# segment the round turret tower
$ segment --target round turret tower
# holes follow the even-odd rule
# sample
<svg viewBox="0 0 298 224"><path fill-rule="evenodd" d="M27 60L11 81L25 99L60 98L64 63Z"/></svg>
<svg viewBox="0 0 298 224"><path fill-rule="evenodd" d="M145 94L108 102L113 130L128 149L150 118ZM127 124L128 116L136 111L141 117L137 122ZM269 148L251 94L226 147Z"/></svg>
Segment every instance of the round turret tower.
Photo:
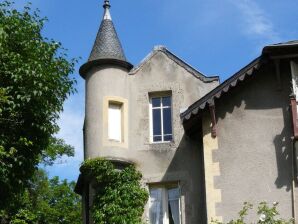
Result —
<svg viewBox="0 0 298 224"><path fill-rule="evenodd" d="M80 67L80 74L85 80L86 97L85 108L84 143L85 159L100 157L104 157L119 160L117 152L121 148L128 148L128 119L127 115L129 94L128 83L128 73L132 66L126 59L124 52L113 24L110 12L110 2L105 0L103 5L104 9L104 15L93 47L89 58L87 62Z"/></svg>

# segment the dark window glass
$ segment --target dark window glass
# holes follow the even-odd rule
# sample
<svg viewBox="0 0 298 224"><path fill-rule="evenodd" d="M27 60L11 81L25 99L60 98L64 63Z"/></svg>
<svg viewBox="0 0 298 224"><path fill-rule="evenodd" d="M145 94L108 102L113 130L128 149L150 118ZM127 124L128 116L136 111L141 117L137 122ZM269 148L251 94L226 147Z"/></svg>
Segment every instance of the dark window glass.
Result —
<svg viewBox="0 0 298 224"><path fill-rule="evenodd" d="M160 107L161 105L161 98L152 98L152 107Z"/></svg>
<svg viewBox="0 0 298 224"><path fill-rule="evenodd" d="M161 135L161 109L153 109L153 136L157 135Z"/></svg>
<svg viewBox="0 0 298 224"><path fill-rule="evenodd" d="M160 136L154 136L153 139L154 142L157 142L162 141L162 137Z"/></svg>
<svg viewBox="0 0 298 224"><path fill-rule="evenodd" d="M164 141L172 141L173 139L172 140L172 135L167 135L165 136L164 137Z"/></svg>
<svg viewBox="0 0 298 224"><path fill-rule="evenodd" d="M163 131L165 135L168 134L172 134L172 124L171 120L172 122L171 113L171 108L166 108L164 109L163 110Z"/></svg>
<svg viewBox="0 0 298 224"><path fill-rule="evenodd" d="M169 96L167 97L163 97L162 100L163 107L168 106L170 107L171 105L171 97Z"/></svg>
<svg viewBox="0 0 298 224"><path fill-rule="evenodd" d="M165 96L163 97L159 97L151 98L152 110L152 126L153 142L172 141L172 112L171 107L172 103L171 96Z"/></svg>

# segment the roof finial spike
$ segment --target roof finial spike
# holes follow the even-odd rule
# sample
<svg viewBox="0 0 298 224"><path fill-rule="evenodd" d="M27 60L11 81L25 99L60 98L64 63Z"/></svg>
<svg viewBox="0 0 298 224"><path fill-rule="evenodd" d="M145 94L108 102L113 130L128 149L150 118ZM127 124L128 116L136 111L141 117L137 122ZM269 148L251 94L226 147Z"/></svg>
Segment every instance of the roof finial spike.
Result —
<svg viewBox="0 0 298 224"><path fill-rule="evenodd" d="M103 7L105 10L103 18L105 20L112 20L110 12L110 10L109 10L111 6L110 3L110 1L109 0L105 0L104 3Z"/></svg>
<svg viewBox="0 0 298 224"><path fill-rule="evenodd" d="M104 3L103 7L105 8L103 9L109 9L111 7L110 2L109 0L105 0Z"/></svg>

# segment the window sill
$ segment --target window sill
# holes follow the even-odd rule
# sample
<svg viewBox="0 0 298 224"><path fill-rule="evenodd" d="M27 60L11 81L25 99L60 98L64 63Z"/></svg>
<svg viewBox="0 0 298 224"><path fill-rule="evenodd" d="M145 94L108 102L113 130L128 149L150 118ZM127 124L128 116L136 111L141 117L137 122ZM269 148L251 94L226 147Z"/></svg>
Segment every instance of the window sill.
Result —
<svg viewBox="0 0 298 224"><path fill-rule="evenodd" d="M116 143L120 144L124 142L123 141L115 140L111 139L107 140L112 143Z"/></svg>
<svg viewBox="0 0 298 224"><path fill-rule="evenodd" d="M128 146L127 142L123 141L112 140L110 139L106 139L104 142L103 146L113 147L128 148Z"/></svg>
<svg viewBox="0 0 298 224"><path fill-rule="evenodd" d="M154 142L156 143L150 142L149 145L149 150L153 150L154 152L155 150L170 151L175 150L177 148L174 142L175 141L171 141L167 142Z"/></svg>
<svg viewBox="0 0 298 224"><path fill-rule="evenodd" d="M150 142L151 145L160 144L174 144L174 141L162 141L158 142Z"/></svg>

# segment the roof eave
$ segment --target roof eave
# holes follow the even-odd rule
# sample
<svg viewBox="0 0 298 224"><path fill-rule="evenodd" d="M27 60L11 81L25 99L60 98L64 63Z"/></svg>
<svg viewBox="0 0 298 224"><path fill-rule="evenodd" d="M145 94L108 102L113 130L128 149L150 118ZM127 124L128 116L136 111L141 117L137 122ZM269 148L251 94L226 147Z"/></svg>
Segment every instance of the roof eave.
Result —
<svg viewBox="0 0 298 224"><path fill-rule="evenodd" d="M273 45L269 45L264 47L262 51L262 55L254 60L252 62L236 73L224 82L208 93L193 104L184 112L180 115L180 119L181 117L183 123L191 119L195 115L196 115L201 111L205 109L207 104L213 103L215 99L221 98L222 93L228 92L231 87L235 87L239 81L243 81L247 76L254 74L254 71L259 69L259 67L269 59L274 59L279 57L284 58L298 57L298 41L290 41L290 42Z"/></svg>
<svg viewBox="0 0 298 224"><path fill-rule="evenodd" d="M298 45L298 43L294 43L290 44L289 42L289 44L285 43L287 44L273 45L269 45L263 48L262 54L265 55L269 55L272 57L279 55L278 56L288 55L290 56L295 54L296 55L297 55Z"/></svg>
<svg viewBox="0 0 298 224"><path fill-rule="evenodd" d="M192 116L197 115L200 111L205 109L207 105L209 105L213 104L215 99L219 99L223 94L224 93L228 92L231 88L235 87L239 82L241 82L246 79L247 76L251 76L254 72L254 71L259 69L262 63L266 61L263 57L260 56L254 60L249 64L236 73L228 79L201 98L189 107L186 111L179 115L182 120L182 122L189 120Z"/></svg>
<svg viewBox="0 0 298 224"><path fill-rule="evenodd" d="M107 65L111 65L118 66L127 70L128 71L130 71L133 67L134 66L130 63L126 61L121 60L112 58L102 58L104 59L100 59L89 61L82 65L79 70L79 73L84 80L86 77L86 75L93 67Z"/></svg>

